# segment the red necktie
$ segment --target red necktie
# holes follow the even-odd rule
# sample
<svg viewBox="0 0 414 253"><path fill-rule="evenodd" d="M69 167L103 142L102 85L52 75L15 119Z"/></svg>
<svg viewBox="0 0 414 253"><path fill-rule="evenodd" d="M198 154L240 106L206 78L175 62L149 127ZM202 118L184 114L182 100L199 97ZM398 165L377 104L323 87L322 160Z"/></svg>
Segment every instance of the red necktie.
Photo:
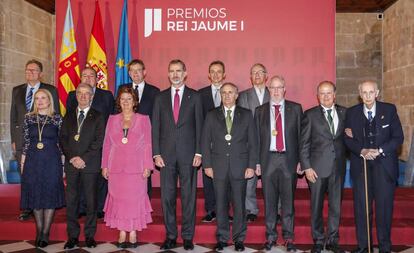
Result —
<svg viewBox="0 0 414 253"><path fill-rule="evenodd" d="M277 130L276 139L276 149L278 152L282 152L284 149L283 135L282 122L282 116L280 110L279 112L280 106L281 105L274 105L275 109L276 125L276 132Z"/></svg>
<svg viewBox="0 0 414 253"><path fill-rule="evenodd" d="M179 89L176 89L175 96L174 96L173 113L174 119L176 124L178 122L180 106L180 100L179 93Z"/></svg>

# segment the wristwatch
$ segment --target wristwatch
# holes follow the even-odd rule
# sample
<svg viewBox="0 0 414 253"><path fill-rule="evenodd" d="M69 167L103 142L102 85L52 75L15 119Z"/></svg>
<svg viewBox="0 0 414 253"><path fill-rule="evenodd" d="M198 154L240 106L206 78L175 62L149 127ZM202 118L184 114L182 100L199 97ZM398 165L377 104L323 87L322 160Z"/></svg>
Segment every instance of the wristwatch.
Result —
<svg viewBox="0 0 414 253"><path fill-rule="evenodd" d="M379 151L380 155L384 155L384 152L382 148L380 146L378 150L378 153Z"/></svg>

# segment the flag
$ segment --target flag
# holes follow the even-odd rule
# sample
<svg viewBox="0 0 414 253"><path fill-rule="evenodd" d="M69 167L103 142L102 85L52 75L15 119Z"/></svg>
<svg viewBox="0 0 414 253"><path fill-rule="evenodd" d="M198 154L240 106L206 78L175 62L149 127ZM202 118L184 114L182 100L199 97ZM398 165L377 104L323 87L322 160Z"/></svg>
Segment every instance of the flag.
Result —
<svg viewBox="0 0 414 253"><path fill-rule="evenodd" d="M60 109L63 116L66 112L66 102L69 92L75 89L80 82L79 59L76 44L73 21L70 0L68 0L68 5L65 18L63 31L62 38L58 68L58 89Z"/></svg>
<svg viewBox="0 0 414 253"><path fill-rule="evenodd" d="M98 0L95 0L95 14L91 33L90 40L89 50L87 58L87 66L93 68L97 73L97 87L107 90L108 88L108 75L106 53L105 47L103 26L101 16Z"/></svg>
<svg viewBox="0 0 414 253"><path fill-rule="evenodd" d="M118 50L116 60L116 64L115 69L116 73L115 88L115 94L117 94L117 90L120 85L131 82L131 80L128 74L128 70L127 65L131 60L131 52L128 31L127 5L127 0L124 0L122 15L119 32L118 46Z"/></svg>

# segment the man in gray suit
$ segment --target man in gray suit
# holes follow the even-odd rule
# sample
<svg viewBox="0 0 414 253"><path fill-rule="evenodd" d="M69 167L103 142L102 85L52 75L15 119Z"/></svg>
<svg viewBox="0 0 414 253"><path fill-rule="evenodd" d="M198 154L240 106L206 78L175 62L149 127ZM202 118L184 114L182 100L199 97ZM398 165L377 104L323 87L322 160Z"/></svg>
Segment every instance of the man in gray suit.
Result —
<svg viewBox="0 0 414 253"><path fill-rule="evenodd" d="M286 90L284 77L278 76L273 76L269 82L268 88L270 93L270 102L264 104L256 109L255 116L259 146L259 164L256 169L256 174L262 176L262 180L265 204L266 241L264 247L266 250L270 250L276 243L278 237L276 228L278 203L279 197L281 201L283 237L287 251L295 251L294 238L294 194L296 187L297 177L296 173L299 161L299 149L302 114L302 105L284 99Z"/></svg>
<svg viewBox="0 0 414 253"><path fill-rule="evenodd" d="M250 70L251 80L253 87L242 92L241 92L239 97L237 101L237 104L242 107L250 110L253 116L255 112L256 107L268 102L270 97L269 92L265 85L267 80L267 71L264 65L260 63L257 63L252 66ZM257 175L248 180L247 184L246 197L246 205L247 221L251 222L255 220L259 211L257 204L256 195L257 179Z"/></svg>
<svg viewBox="0 0 414 253"><path fill-rule="evenodd" d="M176 247L176 239L178 235L176 220L176 202L177 180L179 179L181 189L182 211L182 228L181 235L183 239L183 244L185 251L194 249L193 240L195 228L196 208L196 190L197 168L201 163L201 152L200 143L203 121L202 103L199 94L194 90L188 87L184 82L187 75L185 63L177 59L170 61L168 69L168 75L171 87L163 91L156 96L154 103L152 117L152 144L154 161L156 166L160 168L161 197L164 221L166 228L166 239L160 248L165 250Z"/></svg>
<svg viewBox="0 0 414 253"><path fill-rule="evenodd" d="M342 193L346 165L344 140L344 126L346 111L344 107L335 104L335 95L336 87L331 81L322 81L317 88L317 94L320 105L313 107L305 112L302 124L301 143L301 150L300 154L301 162L301 169L305 172L311 193L311 220L312 236L314 241L314 245L311 251L313 253L320 253L324 248L335 253L344 252L338 247L339 233L340 213ZM326 237L324 232L323 215L323 206L325 193L328 193L328 198L329 208L328 215L327 232Z"/></svg>
<svg viewBox="0 0 414 253"><path fill-rule="evenodd" d="M52 85L43 83L40 81L42 76L43 67L42 63L34 59L27 61L25 68L25 73L26 83L17 86L13 88L10 115L10 128L12 149L18 162L21 160L23 140L23 136L22 129L24 121L24 115L33 110L34 94L39 88L48 90L51 94L54 102L53 106L55 111L59 113L59 101L56 88ZM25 220L30 218L31 210L24 210L19 217L20 220Z"/></svg>
<svg viewBox="0 0 414 253"><path fill-rule="evenodd" d="M202 145L204 170L207 176L213 178L214 189L216 201L217 225L217 243L215 250L223 250L227 245L229 238L230 231L228 215L228 197L231 195L231 201L233 208L234 217L232 231L232 238L235 244L235 251L244 251L244 241L247 229L245 215L245 207L246 179L253 177L257 160L255 127L252 115L249 111L236 105L236 101L238 94L237 86L231 83L224 83L220 90L223 105L212 110L207 114L203 131ZM229 190L232 194L228 194Z"/></svg>

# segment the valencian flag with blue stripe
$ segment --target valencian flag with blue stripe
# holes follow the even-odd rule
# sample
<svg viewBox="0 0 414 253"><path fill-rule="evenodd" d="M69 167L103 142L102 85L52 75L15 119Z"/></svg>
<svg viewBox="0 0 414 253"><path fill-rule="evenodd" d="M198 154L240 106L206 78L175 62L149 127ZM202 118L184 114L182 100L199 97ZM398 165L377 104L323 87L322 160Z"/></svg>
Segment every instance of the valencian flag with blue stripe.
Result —
<svg viewBox="0 0 414 253"><path fill-rule="evenodd" d="M118 46L118 50L116 60L116 65L115 67L116 71L115 94L117 94L118 87L123 84L131 82L131 80L128 74L127 64L131 61L131 52L128 31L127 5L127 0L124 0L122 15L119 32Z"/></svg>
<svg viewBox="0 0 414 253"><path fill-rule="evenodd" d="M74 28L70 0L68 0L67 12L66 13L63 31L62 38L59 61L58 68L58 89L60 109L63 116L66 112L66 102L69 92L75 89L80 82L79 58L77 49L76 44Z"/></svg>

